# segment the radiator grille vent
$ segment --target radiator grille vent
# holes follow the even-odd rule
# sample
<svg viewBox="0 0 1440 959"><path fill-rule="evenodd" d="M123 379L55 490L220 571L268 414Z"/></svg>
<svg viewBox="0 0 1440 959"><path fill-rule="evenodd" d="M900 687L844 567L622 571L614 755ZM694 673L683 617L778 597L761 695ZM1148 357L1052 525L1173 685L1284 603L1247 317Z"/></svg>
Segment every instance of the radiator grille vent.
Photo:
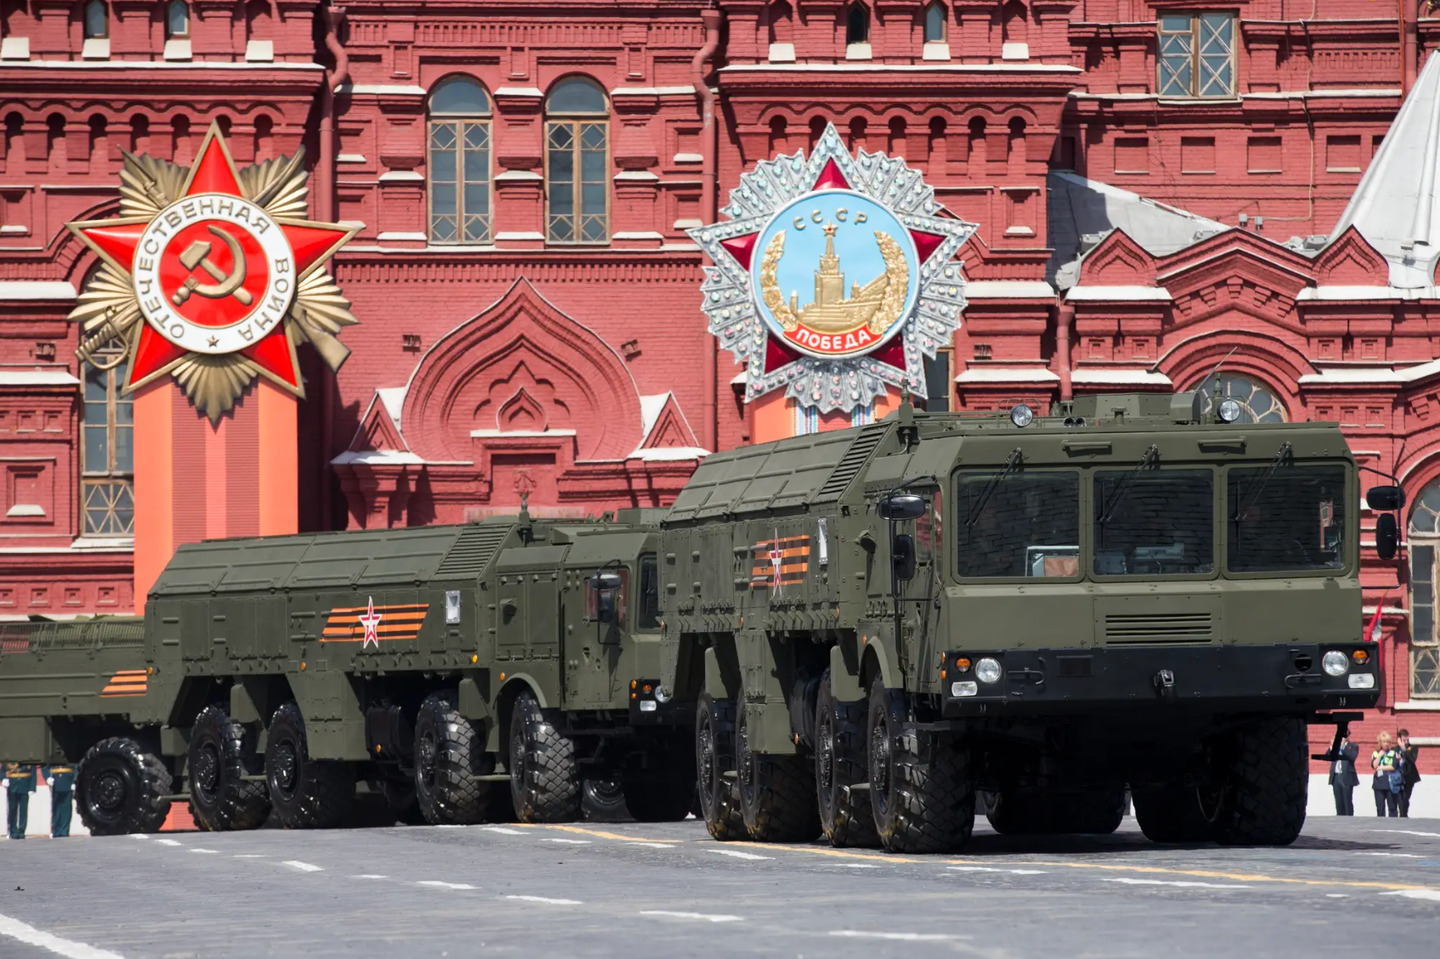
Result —
<svg viewBox="0 0 1440 959"><path fill-rule="evenodd" d="M436 571L435 579L459 579L477 577L490 562L499 547L509 535L512 527L504 524L478 525L465 528Z"/></svg>
<svg viewBox="0 0 1440 959"><path fill-rule="evenodd" d="M1214 639L1213 616L1207 612L1187 613L1133 614L1107 614L1104 619L1104 644L1111 646L1142 645L1206 645Z"/></svg>

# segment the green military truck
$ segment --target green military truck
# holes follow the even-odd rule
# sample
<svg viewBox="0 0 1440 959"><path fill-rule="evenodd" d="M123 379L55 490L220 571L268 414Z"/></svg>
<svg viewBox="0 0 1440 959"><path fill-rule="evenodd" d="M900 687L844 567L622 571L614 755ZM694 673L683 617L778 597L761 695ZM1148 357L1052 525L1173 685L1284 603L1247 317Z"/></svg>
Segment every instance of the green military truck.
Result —
<svg viewBox="0 0 1440 959"><path fill-rule="evenodd" d="M916 413L908 402L882 423L740 449L707 457L661 525L665 680L672 703L695 704L699 799L709 831L718 839L805 841L824 833L832 843L911 852L955 849L969 840L979 791L999 832L1107 832L1118 828L1129 796L1142 831L1154 841L1292 842L1305 821L1308 724L1343 724L1378 702L1380 681L1372 646L1362 643L1358 467L1334 423L1242 424L1231 400L1210 414L1203 394L1086 396L1041 416L1024 406L987 415ZM1395 517L1387 512L1376 526L1381 555L1394 554ZM1372 488L1370 506L1398 510L1398 489Z"/></svg>
<svg viewBox="0 0 1440 959"><path fill-rule="evenodd" d="M656 689L661 647L656 549L658 510L622 510L612 521L533 521L528 514L465 525L212 541L180 548L149 594L145 617L7 624L0 633L0 756L19 762L81 761L76 786L78 810L92 834L158 830L174 801L186 800L202 829L256 828L272 816L289 828L348 824L381 803L388 820L464 823L515 816L525 822L577 819L586 788L622 794L633 816L643 820L684 819L695 795L689 730L667 722Z"/></svg>

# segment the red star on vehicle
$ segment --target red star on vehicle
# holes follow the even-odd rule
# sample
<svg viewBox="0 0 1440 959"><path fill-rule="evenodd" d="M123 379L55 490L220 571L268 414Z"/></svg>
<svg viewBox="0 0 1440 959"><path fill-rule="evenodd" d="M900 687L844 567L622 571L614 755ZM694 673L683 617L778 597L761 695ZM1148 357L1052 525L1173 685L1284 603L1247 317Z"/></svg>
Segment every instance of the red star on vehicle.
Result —
<svg viewBox="0 0 1440 959"><path fill-rule="evenodd" d="M356 231L348 227L269 215L263 229L246 230L242 224L190 214L192 222L159 239L151 224L179 213L188 201L218 204L230 197L260 209L264 197L248 197L218 127L212 126L177 198L154 216L118 218L70 224L75 233L136 287L144 315L127 378L127 389L133 389L170 371L194 352L244 355L265 376L296 395L303 395L293 336L285 315L303 279L330 258ZM160 304L179 323L190 322L200 331L188 348L159 331L152 304ZM224 338L243 326L252 334L233 349L224 347ZM135 279L159 263L158 291ZM271 225L279 229L284 245L265 233ZM275 253L288 247L289 263ZM227 284L224 280L238 274L243 281ZM225 295L207 292L225 288Z"/></svg>
<svg viewBox="0 0 1440 959"><path fill-rule="evenodd" d="M378 639L377 628L384 615L374 612L373 597L367 597L367 614L358 617L358 621L364 628L364 636L362 642L362 649L373 643L378 648Z"/></svg>

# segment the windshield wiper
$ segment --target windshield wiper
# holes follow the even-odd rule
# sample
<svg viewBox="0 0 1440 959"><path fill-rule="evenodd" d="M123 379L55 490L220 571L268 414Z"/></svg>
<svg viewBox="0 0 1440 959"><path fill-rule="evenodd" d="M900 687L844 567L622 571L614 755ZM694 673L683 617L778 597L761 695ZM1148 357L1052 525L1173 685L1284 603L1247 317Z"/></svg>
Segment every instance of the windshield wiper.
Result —
<svg viewBox="0 0 1440 959"><path fill-rule="evenodd" d="M1022 450L1017 447L1011 451L1001 469L992 477L983 490L968 515L965 523L965 527L973 527L983 513L991 498L1001 482L1020 465L1022 457Z"/></svg>
<svg viewBox="0 0 1440 959"><path fill-rule="evenodd" d="M1292 454L1292 445L1289 441L1282 443L1270 465L1262 475L1252 480L1239 497L1240 503L1231 519L1238 524L1249 510L1255 503L1269 481L1278 468Z"/></svg>
<svg viewBox="0 0 1440 959"><path fill-rule="evenodd" d="M1108 522L1139 474L1145 469L1151 466L1158 457L1158 446L1152 444L1144 453L1139 463L1127 474L1120 481L1105 504L1098 522L1101 526Z"/></svg>

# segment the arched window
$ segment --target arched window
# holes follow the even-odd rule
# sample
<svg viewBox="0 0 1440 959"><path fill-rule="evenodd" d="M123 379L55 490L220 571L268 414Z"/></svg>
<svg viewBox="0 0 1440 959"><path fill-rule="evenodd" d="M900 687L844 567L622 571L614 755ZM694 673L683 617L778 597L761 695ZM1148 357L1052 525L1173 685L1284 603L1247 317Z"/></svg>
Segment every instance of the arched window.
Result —
<svg viewBox="0 0 1440 959"><path fill-rule="evenodd" d="M81 503L83 518L82 535L93 537L128 537L133 535L134 504L133 497L133 419L131 398L120 394L126 378L127 363L125 352L118 348L95 354L90 362L83 363L84 396Z"/></svg>
<svg viewBox="0 0 1440 959"><path fill-rule="evenodd" d="M108 8L103 0L88 0L83 9L83 38L88 39L97 39L108 38Z"/></svg>
<svg viewBox="0 0 1440 959"><path fill-rule="evenodd" d="M183 39L190 37L189 10L188 5L182 0L171 0L166 9L166 39Z"/></svg>
<svg viewBox="0 0 1440 959"><path fill-rule="evenodd" d="M556 243L603 243L608 241L608 107L604 93L596 84L585 78L571 77L560 81L552 89L546 101L547 239Z"/></svg>
<svg viewBox="0 0 1440 959"><path fill-rule="evenodd" d="M862 3L854 3L846 10L846 40L847 46L851 44L869 43L870 15L868 10Z"/></svg>
<svg viewBox="0 0 1440 959"><path fill-rule="evenodd" d="M1440 698L1440 634L1437 630L1435 611L1435 594L1437 549L1440 545L1440 480L1434 480L1423 489L1411 510L1407 542L1411 565L1409 589L1409 604L1411 616L1410 659L1410 698Z"/></svg>
<svg viewBox="0 0 1440 959"><path fill-rule="evenodd" d="M1242 411L1238 423L1282 423L1288 421L1287 413L1282 403L1270 389L1258 381L1242 375L1223 373L1219 375L1220 387L1219 394L1221 399L1235 399L1239 404ZM1202 396L1202 412L1208 414L1214 405L1215 378L1207 376L1205 380L1191 388L1198 390Z"/></svg>
<svg viewBox="0 0 1440 959"><path fill-rule="evenodd" d="M934 0L925 7L923 36L924 42L930 43L946 42L947 12L946 5L938 0Z"/></svg>
<svg viewBox="0 0 1440 959"><path fill-rule="evenodd" d="M490 100L478 82L468 77L451 77L440 82L431 93L429 101L428 163L429 239L434 244L482 244L491 242L491 159Z"/></svg>

